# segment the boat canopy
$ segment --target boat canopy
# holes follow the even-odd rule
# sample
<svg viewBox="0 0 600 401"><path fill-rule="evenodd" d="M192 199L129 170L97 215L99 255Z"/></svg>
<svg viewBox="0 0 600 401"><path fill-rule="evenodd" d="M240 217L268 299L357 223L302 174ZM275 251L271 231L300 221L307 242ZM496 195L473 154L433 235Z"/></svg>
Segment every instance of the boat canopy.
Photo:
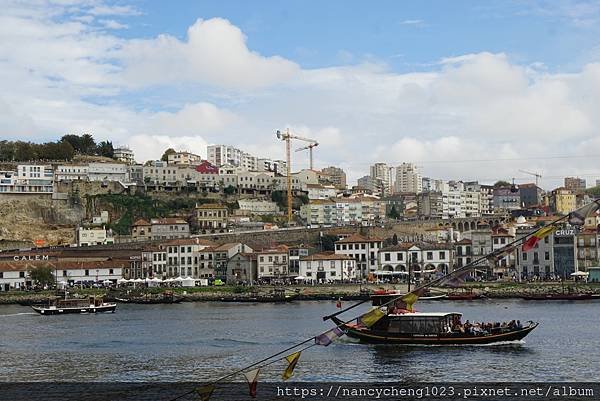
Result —
<svg viewBox="0 0 600 401"><path fill-rule="evenodd" d="M450 332L455 323L460 320L461 314L453 312L443 313L420 313L410 313L395 315L389 315L389 323L388 332L396 334L405 334L438 335Z"/></svg>
<svg viewBox="0 0 600 401"><path fill-rule="evenodd" d="M397 316L411 317L444 317L454 315L462 316L462 313L456 312L409 312L411 313L406 313L400 314ZM396 316L397 315L390 315L392 316Z"/></svg>

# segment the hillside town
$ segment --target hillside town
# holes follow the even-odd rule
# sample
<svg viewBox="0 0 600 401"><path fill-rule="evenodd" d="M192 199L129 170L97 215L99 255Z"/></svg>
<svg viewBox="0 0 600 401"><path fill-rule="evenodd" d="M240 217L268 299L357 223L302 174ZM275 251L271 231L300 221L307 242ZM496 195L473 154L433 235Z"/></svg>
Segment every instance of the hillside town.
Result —
<svg viewBox="0 0 600 401"><path fill-rule="evenodd" d="M32 287L31 269L40 266L52 267L57 280L66 283L116 283L120 280L187 279L206 286L218 280L235 284L271 283L400 282L423 280L444 274L480 258L593 201L600 194L597 187L588 188L584 178L564 177L564 186L547 191L538 186L539 173L531 173L536 183L497 182L489 185L475 181L445 180L428 177L414 163L404 162L394 166L382 162L371 165L368 173L351 186L342 167L288 169L288 161L261 157L229 145L210 145L195 152L167 149L161 159L137 163L134 152L126 147L112 148L112 143L102 143L102 151L84 153L76 145L71 160L39 160L19 161L18 152L6 152L12 143L1 143L0 200L5 209L4 221L11 222L8 204L26 214L28 202L40 202L40 208L70 211L70 223L43 218L39 226L29 224L29 236L16 237L10 224L1 228L0 291ZM600 272L598 236L600 215L588 216L582 226L565 226L525 253L520 247L498 260L485 260L471 276L471 280L558 280L582 271L594 281ZM46 230L62 230L70 234L58 240L44 236ZM149 201L149 207L132 206L134 200ZM285 198L289 182L291 205ZM293 218L286 218L286 208Z"/></svg>

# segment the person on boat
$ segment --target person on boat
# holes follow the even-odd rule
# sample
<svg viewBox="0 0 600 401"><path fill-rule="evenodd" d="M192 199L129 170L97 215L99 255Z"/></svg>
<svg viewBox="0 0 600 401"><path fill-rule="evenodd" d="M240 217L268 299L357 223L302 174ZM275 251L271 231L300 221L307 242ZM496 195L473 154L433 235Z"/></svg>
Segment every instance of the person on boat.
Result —
<svg viewBox="0 0 600 401"><path fill-rule="evenodd" d="M516 324L516 328L518 329L522 329L523 325L522 327L520 320L517 320Z"/></svg>

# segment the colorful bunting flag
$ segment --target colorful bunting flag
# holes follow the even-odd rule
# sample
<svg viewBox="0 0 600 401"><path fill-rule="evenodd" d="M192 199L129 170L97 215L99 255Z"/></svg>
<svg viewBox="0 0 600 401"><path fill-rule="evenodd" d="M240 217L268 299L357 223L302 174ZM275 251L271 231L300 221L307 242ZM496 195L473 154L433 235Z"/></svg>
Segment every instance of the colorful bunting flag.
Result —
<svg viewBox="0 0 600 401"><path fill-rule="evenodd" d="M582 226L585 222L585 218L596 212L600 207L599 201L597 200L573 212L569 213L568 221L570 225L578 226Z"/></svg>
<svg viewBox="0 0 600 401"><path fill-rule="evenodd" d="M405 305L404 309L408 311L413 311L413 306L416 302L420 296L421 296L426 292L426 288L421 288L407 294L400 298L401 300Z"/></svg>
<svg viewBox="0 0 600 401"><path fill-rule="evenodd" d="M378 308L375 308L359 317L359 322L363 325L367 327L371 327L372 326L384 316L385 316L385 313Z"/></svg>
<svg viewBox="0 0 600 401"><path fill-rule="evenodd" d="M260 372L260 368L254 370L243 373L249 385L249 391L250 395L252 398L256 398L257 390L258 377Z"/></svg>
<svg viewBox="0 0 600 401"><path fill-rule="evenodd" d="M542 239L551 234L556 228L554 225L550 225L541 228L535 232L523 243L522 248L522 252L526 252L534 248L537 243Z"/></svg>
<svg viewBox="0 0 600 401"><path fill-rule="evenodd" d="M332 329L315 337L315 344L318 345L327 346L333 342L336 338L340 337L345 333L338 327L336 327Z"/></svg>
<svg viewBox="0 0 600 401"><path fill-rule="evenodd" d="M511 253L516 249L514 245L508 245L504 247L496 250L490 254L486 256L486 259L494 264L495 264L501 259Z"/></svg>
<svg viewBox="0 0 600 401"><path fill-rule="evenodd" d="M212 395L216 387L212 384L208 384L197 388L196 391L197 392L199 396L201 401L208 401Z"/></svg>
<svg viewBox="0 0 600 401"><path fill-rule="evenodd" d="M443 286L454 287L458 287L464 283L467 276L470 274L470 270L466 270L464 271L451 273L441 280L438 285Z"/></svg>
<svg viewBox="0 0 600 401"><path fill-rule="evenodd" d="M293 353L285 357L289 365L288 366L285 370L282 375L282 379L285 380L289 379L293 374L293 372L297 364L301 354L301 350L297 352Z"/></svg>

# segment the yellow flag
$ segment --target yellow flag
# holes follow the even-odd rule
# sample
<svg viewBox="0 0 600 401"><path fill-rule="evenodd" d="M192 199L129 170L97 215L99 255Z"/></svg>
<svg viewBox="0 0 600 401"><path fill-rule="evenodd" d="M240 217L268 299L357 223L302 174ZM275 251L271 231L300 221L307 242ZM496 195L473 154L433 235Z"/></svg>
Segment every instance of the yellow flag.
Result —
<svg viewBox="0 0 600 401"><path fill-rule="evenodd" d="M200 387L199 386L196 390L199 396L201 401L208 401L210 398L215 388L214 384L210 384Z"/></svg>
<svg viewBox="0 0 600 401"><path fill-rule="evenodd" d="M293 374L293 372L298 362L299 358L301 354L301 350L297 352L293 353L285 357L289 365L288 366L283 373L282 378L284 380L286 380L290 378Z"/></svg>
<svg viewBox="0 0 600 401"><path fill-rule="evenodd" d="M359 320L364 326L370 327L372 326L386 314L378 308L375 308L360 317Z"/></svg>
<svg viewBox="0 0 600 401"><path fill-rule="evenodd" d="M406 304L406 310L411 311L413 310L413 306L416 301L418 300L418 296L413 293L409 293L404 296L400 299Z"/></svg>

